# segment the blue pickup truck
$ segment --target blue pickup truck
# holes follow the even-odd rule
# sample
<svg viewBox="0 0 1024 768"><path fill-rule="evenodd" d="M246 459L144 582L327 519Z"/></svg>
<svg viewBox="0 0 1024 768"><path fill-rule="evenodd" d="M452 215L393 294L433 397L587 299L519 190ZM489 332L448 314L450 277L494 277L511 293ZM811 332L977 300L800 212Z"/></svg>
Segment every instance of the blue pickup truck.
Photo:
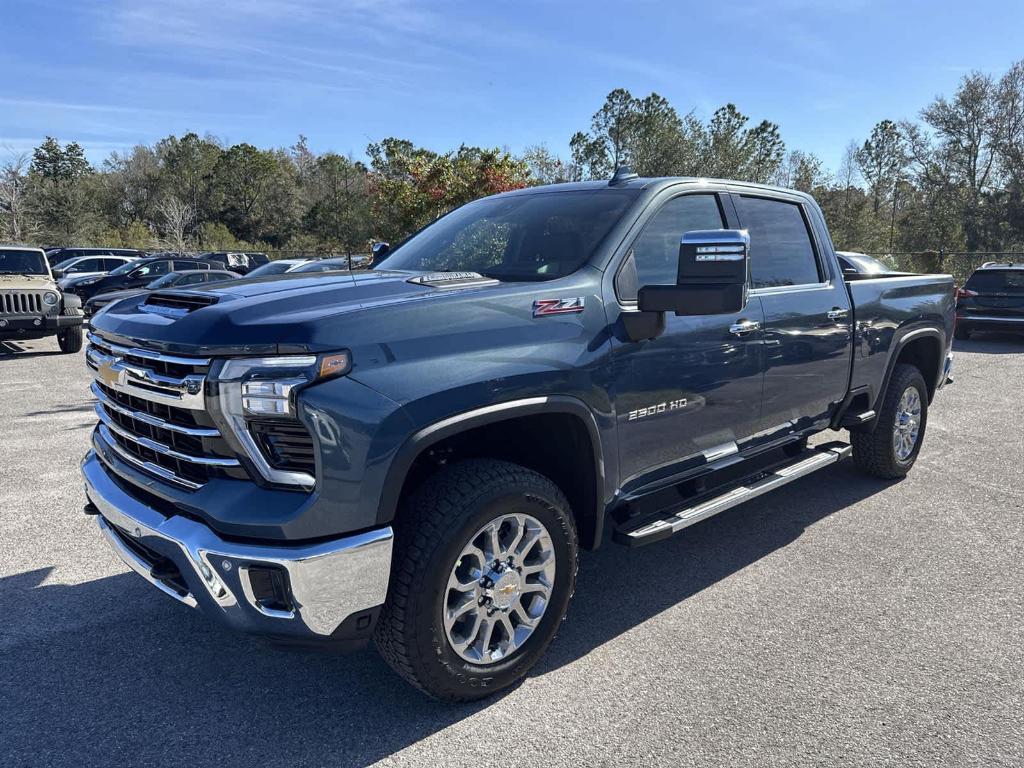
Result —
<svg viewBox="0 0 1024 768"><path fill-rule="evenodd" d="M579 553L609 540L632 548L664 539L699 521L846 458L880 478L898 478L910 470L922 446L930 402L950 376L954 313L953 280L947 275L842 275L820 208L807 194L745 183L687 178L647 179L619 171L612 180L539 187L484 198L448 213L392 250L380 243L372 269L279 275L130 297L109 305L91 319L86 357L98 420L83 467L88 512L121 558L157 589L230 627L282 644L353 647L372 639L399 675L435 698L456 702L485 696L521 680L553 640L573 594ZM807 439L827 429L849 431L847 442Z"/></svg>

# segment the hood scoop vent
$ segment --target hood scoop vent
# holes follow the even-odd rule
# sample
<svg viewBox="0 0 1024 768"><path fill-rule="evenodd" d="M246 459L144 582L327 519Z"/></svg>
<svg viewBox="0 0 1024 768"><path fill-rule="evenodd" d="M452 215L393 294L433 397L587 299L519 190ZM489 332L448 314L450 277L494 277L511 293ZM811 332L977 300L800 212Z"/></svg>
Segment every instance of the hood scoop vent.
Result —
<svg viewBox="0 0 1024 768"><path fill-rule="evenodd" d="M219 297L215 295L186 293L165 293L157 292L149 295L140 307L144 311L171 317L180 317L198 309L217 303Z"/></svg>
<svg viewBox="0 0 1024 768"><path fill-rule="evenodd" d="M469 286L495 284L499 281L474 272L441 272L424 274L411 278L406 282L419 285L426 285L441 288L455 288Z"/></svg>

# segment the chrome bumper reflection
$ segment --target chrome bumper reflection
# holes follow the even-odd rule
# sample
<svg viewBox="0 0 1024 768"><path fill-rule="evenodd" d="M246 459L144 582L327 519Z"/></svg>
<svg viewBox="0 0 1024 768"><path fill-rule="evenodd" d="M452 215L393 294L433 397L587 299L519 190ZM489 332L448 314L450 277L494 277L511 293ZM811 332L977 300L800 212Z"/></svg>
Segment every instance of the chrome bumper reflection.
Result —
<svg viewBox="0 0 1024 768"><path fill-rule="evenodd" d="M204 524L176 515L167 517L128 494L110 476L95 452L90 451L81 464L87 496L100 512L99 525L109 544L127 565L160 590L186 604L203 610L233 628L252 633L306 637L329 636L349 616L384 603L390 572L393 532L388 527L313 545L252 545L225 541ZM275 566L287 573L289 593L294 610L286 611L261 606L254 596L248 572L258 566ZM151 551L175 563L189 589L181 593L154 575L155 565L133 550L129 542L137 542L139 551Z"/></svg>

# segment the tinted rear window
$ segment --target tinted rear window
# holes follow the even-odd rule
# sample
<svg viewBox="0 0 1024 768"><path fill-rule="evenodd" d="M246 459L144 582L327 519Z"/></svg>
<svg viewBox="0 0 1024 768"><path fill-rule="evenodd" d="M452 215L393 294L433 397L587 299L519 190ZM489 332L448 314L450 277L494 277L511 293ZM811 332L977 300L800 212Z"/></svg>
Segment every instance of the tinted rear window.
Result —
<svg viewBox="0 0 1024 768"><path fill-rule="evenodd" d="M985 270L975 272L966 283L965 287L980 293L1013 292L1024 292L1024 270Z"/></svg>

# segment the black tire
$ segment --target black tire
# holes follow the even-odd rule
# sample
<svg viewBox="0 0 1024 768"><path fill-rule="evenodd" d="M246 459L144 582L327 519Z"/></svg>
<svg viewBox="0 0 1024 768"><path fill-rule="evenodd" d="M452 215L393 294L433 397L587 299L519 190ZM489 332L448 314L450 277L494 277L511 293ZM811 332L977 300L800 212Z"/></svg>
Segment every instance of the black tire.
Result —
<svg viewBox="0 0 1024 768"><path fill-rule="evenodd" d="M486 697L520 681L546 651L564 617L575 586L578 551L577 536L569 505L562 491L545 476L510 462L487 459L472 459L446 467L430 478L403 504L395 523L395 546L388 595L375 630L375 644L386 662L410 683L432 697L444 701L469 701ZM541 522L549 533L555 558L555 576L549 602L536 628L524 643L504 660L484 665L468 662L454 651L445 633L442 616L449 574L466 543L485 525L499 515L522 511Z"/></svg>
<svg viewBox="0 0 1024 768"><path fill-rule="evenodd" d="M896 479L905 476L914 464L922 446L927 426L928 392L924 379L919 369L912 365L898 364L891 375L874 428L869 431L851 433L854 463L859 469L869 474L886 479ZM898 407L904 392L910 387L916 387L920 403L920 418L918 434L913 449L907 457L901 460L897 455L894 444L894 433Z"/></svg>
<svg viewBox="0 0 1024 768"><path fill-rule="evenodd" d="M82 349L83 343L83 325L79 325L71 327L65 328L57 332L57 339L58 345L62 353L77 353ZM61 314L64 316L83 316L82 310L74 308L64 308Z"/></svg>
<svg viewBox="0 0 1024 768"><path fill-rule="evenodd" d="M965 325L961 324L957 324L954 331L954 338L960 340L968 340L971 336L971 330Z"/></svg>

